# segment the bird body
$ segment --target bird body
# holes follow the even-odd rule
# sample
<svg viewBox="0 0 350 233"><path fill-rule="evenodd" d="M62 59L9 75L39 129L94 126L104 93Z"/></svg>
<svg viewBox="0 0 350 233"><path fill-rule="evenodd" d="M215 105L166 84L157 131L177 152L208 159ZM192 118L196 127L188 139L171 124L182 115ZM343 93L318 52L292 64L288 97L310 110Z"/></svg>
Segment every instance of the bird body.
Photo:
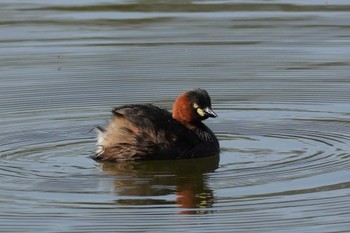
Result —
<svg viewBox="0 0 350 233"><path fill-rule="evenodd" d="M205 125L201 121L209 117L214 117L218 116L211 110L211 105L210 98L206 91L202 89L194 89L184 93L177 98L173 106L173 112L171 113L165 109L149 104L134 104L117 107L112 110L113 116L106 128L96 127L98 134L97 144L98 148L96 153L92 158L102 161L109 161L146 159L179 159L203 157L219 154L219 143L214 133Z"/></svg>

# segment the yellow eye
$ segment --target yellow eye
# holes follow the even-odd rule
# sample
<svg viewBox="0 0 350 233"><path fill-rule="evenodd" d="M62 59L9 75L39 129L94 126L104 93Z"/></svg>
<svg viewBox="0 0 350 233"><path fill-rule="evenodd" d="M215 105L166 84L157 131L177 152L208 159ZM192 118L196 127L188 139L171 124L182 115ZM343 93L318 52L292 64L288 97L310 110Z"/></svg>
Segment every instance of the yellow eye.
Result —
<svg viewBox="0 0 350 233"><path fill-rule="evenodd" d="M196 110L199 106L197 105L199 104L194 103L193 106Z"/></svg>
<svg viewBox="0 0 350 233"><path fill-rule="evenodd" d="M205 114L205 112L200 108L198 108L197 111L198 114L203 117Z"/></svg>

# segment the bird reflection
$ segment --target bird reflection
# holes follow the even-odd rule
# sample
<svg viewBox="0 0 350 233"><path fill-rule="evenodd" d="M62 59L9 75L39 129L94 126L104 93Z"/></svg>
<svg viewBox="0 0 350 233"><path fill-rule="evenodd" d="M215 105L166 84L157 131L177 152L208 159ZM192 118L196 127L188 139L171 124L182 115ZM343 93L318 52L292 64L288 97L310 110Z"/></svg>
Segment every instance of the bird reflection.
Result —
<svg viewBox="0 0 350 233"><path fill-rule="evenodd" d="M208 213L213 205L214 199L213 191L208 186L206 173L214 172L218 167L219 161L219 156L210 157L190 160L156 161L122 161L115 163L101 163L100 166L103 171L114 177L114 185L113 190L118 197L116 201L118 205L131 205L129 206L142 205L169 205L175 204L181 209L179 213L184 214L189 214Z"/></svg>

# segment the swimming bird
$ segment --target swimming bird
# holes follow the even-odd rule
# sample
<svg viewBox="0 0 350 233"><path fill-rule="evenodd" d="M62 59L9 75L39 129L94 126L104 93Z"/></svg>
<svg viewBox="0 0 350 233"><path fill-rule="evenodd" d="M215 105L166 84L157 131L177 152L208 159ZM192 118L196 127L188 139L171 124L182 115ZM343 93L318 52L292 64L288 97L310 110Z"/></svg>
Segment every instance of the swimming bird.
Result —
<svg viewBox="0 0 350 233"><path fill-rule="evenodd" d="M203 157L218 155L220 150L218 140L215 135L202 121L210 117L218 117L211 107L211 99L207 91L203 89L197 88L186 91L178 96L173 105L172 113L167 110L151 104L133 104L117 107L112 110L113 115L108 125L104 128L100 126L95 127L98 133L97 138L97 150L92 159L100 161L137 160L144 160L185 159Z"/></svg>

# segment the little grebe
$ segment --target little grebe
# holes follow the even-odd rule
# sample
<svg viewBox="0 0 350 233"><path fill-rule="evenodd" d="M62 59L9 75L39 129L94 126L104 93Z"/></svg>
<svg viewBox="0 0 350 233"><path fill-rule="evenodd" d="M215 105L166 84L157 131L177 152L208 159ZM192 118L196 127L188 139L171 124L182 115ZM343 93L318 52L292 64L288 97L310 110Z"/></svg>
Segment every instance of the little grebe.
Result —
<svg viewBox="0 0 350 233"><path fill-rule="evenodd" d="M166 110L150 104L142 104L126 105L112 109L113 117L106 129L97 125L98 138L97 143L98 149L93 159L101 161L134 160L139 159L182 159L211 156L219 154L219 143L215 135L206 125L201 122L209 117L217 117L216 113L211 110L211 100L206 90L196 88L183 93L174 102L172 114Z"/></svg>

